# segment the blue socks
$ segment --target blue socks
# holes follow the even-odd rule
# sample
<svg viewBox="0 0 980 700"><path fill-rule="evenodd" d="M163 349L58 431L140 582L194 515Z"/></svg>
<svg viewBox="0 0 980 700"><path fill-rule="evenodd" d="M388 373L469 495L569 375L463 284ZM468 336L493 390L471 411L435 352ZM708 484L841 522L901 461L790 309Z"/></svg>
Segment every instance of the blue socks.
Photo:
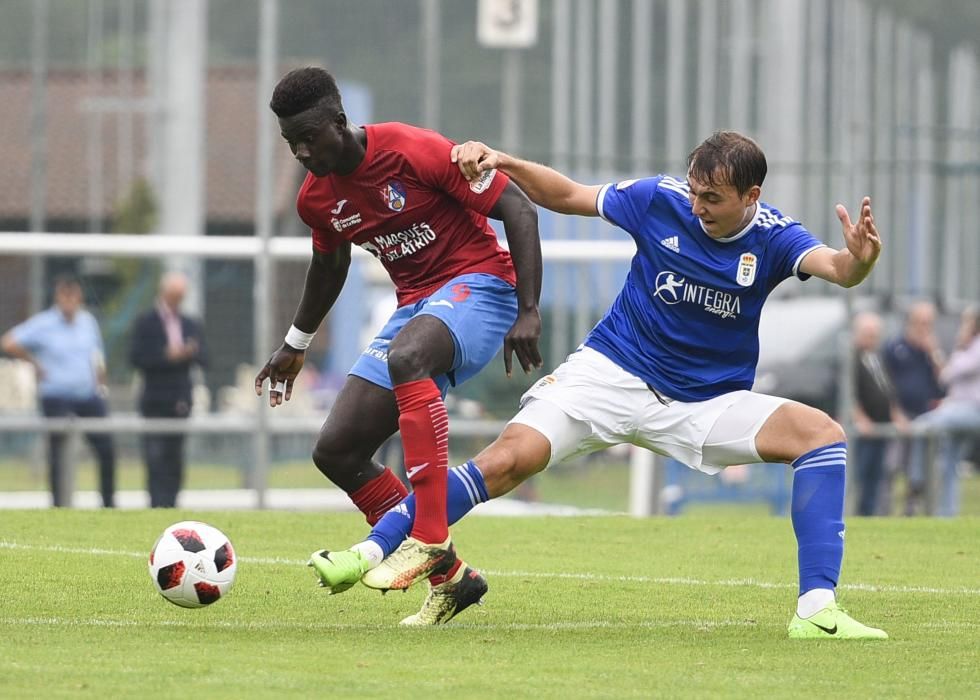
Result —
<svg viewBox="0 0 980 700"><path fill-rule="evenodd" d="M843 516L847 443L839 442L810 451L793 462L794 473L791 512L793 527L798 543L800 595L812 589L835 589L839 578L844 548L844 527ZM447 489L447 517L449 524L455 523L480 503L490 500L482 474L473 462L469 462L449 470ZM412 528L415 512L415 496L410 494L380 519L367 538L381 547L385 557L392 553L408 536Z"/></svg>
<svg viewBox="0 0 980 700"><path fill-rule="evenodd" d="M450 469L447 482L447 518L450 525L459 520L478 504L489 500L484 480L480 471L471 460L464 464ZM390 510L376 523L367 539L379 545L383 551L385 557L392 553L409 535L412 529L415 515L415 495L411 494Z"/></svg>
<svg viewBox="0 0 980 700"><path fill-rule="evenodd" d="M798 545L800 595L815 588L834 589L838 581L842 562L844 545L844 530L843 515L845 484L846 442L838 442L805 453L792 463L794 470L792 493L791 518Z"/></svg>

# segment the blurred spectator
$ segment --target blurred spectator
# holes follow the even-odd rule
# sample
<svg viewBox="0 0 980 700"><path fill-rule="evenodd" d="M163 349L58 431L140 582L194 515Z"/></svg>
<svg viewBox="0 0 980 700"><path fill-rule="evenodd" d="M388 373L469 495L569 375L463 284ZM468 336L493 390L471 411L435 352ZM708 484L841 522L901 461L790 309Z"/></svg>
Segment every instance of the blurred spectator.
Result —
<svg viewBox="0 0 980 700"><path fill-rule="evenodd" d="M857 515L866 516L884 514L879 509L882 498L882 485L886 483L885 462L888 446L893 440L889 437L875 435L876 424L892 423L904 428L908 423L897 403L893 386L885 370L880 351L882 331L882 318L875 313L865 312L855 316L853 323L853 337L855 357L855 386L854 423L859 436L854 442L855 463L858 485Z"/></svg>
<svg viewBox="0 0 980 700"><path fill-rule="evenodd" d="M4 352L31 363L35 367L42 414L47 417L104 417L108 415L103 343L98 323L92 314L83 308L83 291L77 279L59 276L54 285L54 306L36 314L7 332L0 340ZM86 433L86 438L98 459L100 488L103 505L110 508L114 505L115 454L111 436L103 433ZM64 470L65 434L51 433L49 439L49 477L54 507L71 506Z"/></svg>
<svg viewBox="0 0 980 700"><path fill-rule="evenodd" d="M944 393L939 383L938 374L943 361L941 350L935 334L936 309L931 302L921 301L912 305L907 313L903 334L886 345L884 353L885 365L895 390L899 406L907 418L913 419L937 406ZM924 453L924 441L920 438L905 438L900 443L898 463L907 480L907 490L904 511L906 515L913 515L921 509L925 485L924 464L920 456ZM890 494L890 479L888 487Z"/></svg>
<svg viewBox="0 0 980 700"><path fill-rule="evenodd" d="M192 387L191 370L194 365L204 366L207 358L202 329L198 322L180 313L180 307L186 294L188 283L186 276L179 272L168 272L161 278L156 306L139 317L133 328L130 362L142 375L142 391L139 403L140 414L148 418L188 418L192 405ZM184 433L144 434L142 440L151 508L174 507L182 484L185 467Z"/></svg>
<svg viewBox="0 0 980 700"><path fill-rule="evenodd" d="M915 421L916 425L938 430L941 447L939 451L940 485L937 514L948 518L956 515L959 509L959 464L968 451L972 440L980 431L980 322L977 309L968 309L963 313L954 351L940 373L940 379L947 388L947 396L937 408L922 415Z"/></svg>

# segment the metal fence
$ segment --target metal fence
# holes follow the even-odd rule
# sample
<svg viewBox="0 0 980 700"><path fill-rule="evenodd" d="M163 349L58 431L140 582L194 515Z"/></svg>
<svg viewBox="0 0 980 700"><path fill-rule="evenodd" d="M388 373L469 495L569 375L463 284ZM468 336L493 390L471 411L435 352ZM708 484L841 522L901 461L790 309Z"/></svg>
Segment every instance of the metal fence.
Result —
<svg viewBox="0 0 980 700"><path fill-rule="evenodd" d="M212 313L204 331L210 345L221 335L228 348L239 348L238 354L227 352L216 357L191 420L144 419L136 415L132 370L124 359L110 363L114 413L108 419L44 419L35 414L36 398L30 390L33 376L21 381L0 365L0 379L8 388L8 397L0 414L0 457L27 453L27 463L39 464L36 437L58 431L75 438L86 432L110 432L129 441L129 453L135 456L134 437L146 433L185 432L192 437L191 450L198 463L212 461L222 449L240 483L251 491L256 508L269 505L268 476L276 463L295 459L311 472L309 450L351 361L367 343L378 324L365 310L364 300L390 291L390 283L371 272L379 267L374 258L356 247L350 281L321 332L321 345L311 352L292 402L274 410L254 395L253 380L257 365L249 363L252 328L264 325L253 315L272 312L270 303L248 305L250 289L235 286L223 292L212 277L201 277L210 293L204 295L205 307L217 288L219 298L229 297L238 308L220 323ZM306 260L309 243L302 238L205 237L0 233L0 259L22 262L67 256L119 264L158 263L174 255L202 262L200 269L221 279L241 277L223 273L224 266L236 263L249 269L263 259L274 269ZM527 382L505 382L499 368L492 366L450 395L457 402L470 402L471 411L456 403L451 424L451 449L460 461L472 456L495 437L514 410ZM547 241L542 245L547 278L561 277L557 265L576 278L582 268L591 279L596 265L623 266L635 251L631 242ZM658 457L636 448L618 459L629 462L629 513L647 515L663 512L667 473ZM590 315L599 312L613 300L590 286L587 305L577 303L583 292L569 299L553 294L549 313L576 316L584 307ZM764 483L729 492L754 500L771 499L785 493L774 470ZM105 329L125 325L130 304L103 304L92 307ZM926 513L935 512L937 471L932 459L927 461ZM109 357L125 358L128 336L119 332L107 346ZM121 292L124 299L139 295L140 277ZM394 462L400 461L400 447L393 444L394 452L388 455ZM800 341L791 337L779 337L780 345ZM882 435L896 435L895 430L882 425ZM936 439L940 435L920 430L917 434ZM330 352L347 359L330 362ZM721 499L726 495L712 486L711 492ZM73 481L71 468L64 478ZM840 349L848 357L847 344Z"/></svg>
<svg viewBox="0 0 980 700"><path fill-rule="evenodd" d="M0 231L157 233L171 237L149 256L145 237L120 254L124 236L107 243L49 238L50 248L10 232L0 253L0 326L8 328L45 304L49 278L66 267L81 273L108 335L122 349L133 310L149 300L152 280L162 266L184 266L195 280L191 307L208 323L219 364L207 376L213 407L237 400L240 367L264 362L298 298L309 241L291 205L302 171L279 140L267 102L275 81L289 67L314 63L329 67L342 83L347 109L355 121L406 121L437 129L455 139L480 138L596 183L657 172L683 173L688 150L716 128L738 128L759 139L771 162L763 198L834 246L841 242L833 206L838 200L852 208L869 192L886 245L878 270L859 291L881 308L897 308L906 299L929 297L951 310L980 297L980 77L975 46L947 47L881 5L854 0L519 0L491 2L360 0L9 0L0 5L0 117L7 138L0 138ZM620 286L629 244L602 222L542 215L542 237L584 245L591 262L554 258L545 274L546 359L553 366L579 341ZM534 6L534 41L518 46L486 46L477 39L479 8L486 3L525 18ZM383 306L386 291L368 267L347 292ZM785 285L777 291L782 296L845 294L828 284ZM325 375L346 369L350 356L321 344ZM253 453L268 464L267 430L257 431ZM116 362L109 367L125 396L129 370ZM478 387L512 407L514 389ZM338 326L320 337L355 332ZM183 248L182 236L201 239Z"/></svg>

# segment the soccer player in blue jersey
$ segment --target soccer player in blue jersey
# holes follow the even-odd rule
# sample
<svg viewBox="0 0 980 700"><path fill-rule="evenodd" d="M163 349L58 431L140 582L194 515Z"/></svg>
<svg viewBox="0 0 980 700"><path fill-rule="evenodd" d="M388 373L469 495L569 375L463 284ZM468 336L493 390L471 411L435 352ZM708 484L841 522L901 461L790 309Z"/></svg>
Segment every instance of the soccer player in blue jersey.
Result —
<svg viewBox="0 0 980 700"><path fill-rule="evenodd" d="M576 352L523 396L521 408L494 443L469 462L452 470L448 487L448 520L453 523L478 503L503 494L547 466L617 444L630 443L676 459L695 469L714 474L729 465L759 462L783 462L793 466L792 521L798 544L799 598L788 632L791 638L886 639L886 632L856 622L837 605L835 593L843 557L846 438L841 426L823 412L800 403L751 391L758 357L758 324L764 300L783 279L817 277L848 288L867 278L882 249L868 197L864 198L855 223L841 204L836 207L846 245L838 251L823 244L797 222L759 200L767 166L763 152L753 140L733 131L718 131L689 155L686 179L659 176L597 186L580 184L547 167L516 158L473 141L454 148L452 156L470 181L491 169L503 171L537 204L560 213L599 216L628 232L638 246L624 286L614 303ZM411 496L383 517L367 540L349 549L329 575L381 589L405 588L427 575L406 558L400 544L411 526L414 505ZM431 593L419 613L402 621L406 624L438 624L474 602L463 577L452 592ZM388 556L380 565L371 569L365 553L371 552Z"/></svg>

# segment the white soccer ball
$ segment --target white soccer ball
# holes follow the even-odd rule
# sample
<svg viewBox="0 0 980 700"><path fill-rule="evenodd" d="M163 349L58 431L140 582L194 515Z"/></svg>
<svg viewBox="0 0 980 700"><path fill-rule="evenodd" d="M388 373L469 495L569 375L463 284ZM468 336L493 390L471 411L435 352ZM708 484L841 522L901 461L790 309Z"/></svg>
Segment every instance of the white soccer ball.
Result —
<svg viewBox="0 0 980 700"><path fill-rule="evenodd" d="M180 607L195 608L207 606L225 596L230 590L234 582L237 566L237 558L230 540L218 529L205 523L194 521L182 521L169 526L158 539L151 550L148 563L150 575L157 589L164 598Z"/></svg>

